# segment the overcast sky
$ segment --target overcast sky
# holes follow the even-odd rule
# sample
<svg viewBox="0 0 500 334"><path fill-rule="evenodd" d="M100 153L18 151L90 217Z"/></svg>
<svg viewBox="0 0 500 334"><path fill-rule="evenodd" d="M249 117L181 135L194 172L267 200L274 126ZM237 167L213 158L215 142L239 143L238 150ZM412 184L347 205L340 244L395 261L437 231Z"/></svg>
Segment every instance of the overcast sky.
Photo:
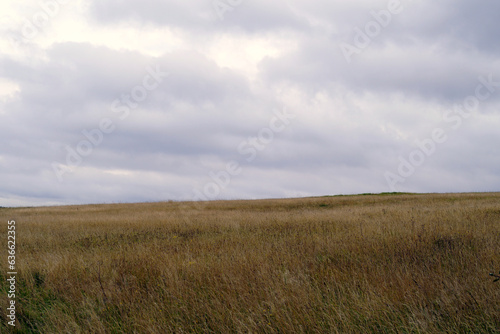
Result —
<svg viewBox="0 0 500 334"><path fill-rule="evenodd" d="M194 0L22 1L0 3L0 206L25 206L177 200L271 198L398 191L413 192L500 191L500 2L460 0L366 1L308 0Z"/></svg>

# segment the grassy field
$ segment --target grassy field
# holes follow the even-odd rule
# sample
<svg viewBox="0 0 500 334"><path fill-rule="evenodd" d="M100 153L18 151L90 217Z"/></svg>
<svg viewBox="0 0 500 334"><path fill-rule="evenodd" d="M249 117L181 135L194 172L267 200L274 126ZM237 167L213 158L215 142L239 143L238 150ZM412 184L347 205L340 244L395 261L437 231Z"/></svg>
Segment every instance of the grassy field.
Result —
<svg viewBox="0 0 500 334"><path fill-rule="evenodd" d="M0 333L12 332L7 324L7 220L16 220L17 278L17 332L26 333L500 333L500 282L495 283L489 273L500 271L500 193L478 193L474 194L394 194L249 201L222 201L194 204L176 202L0 209L4 239L0 299L2 307Z"/></svg>

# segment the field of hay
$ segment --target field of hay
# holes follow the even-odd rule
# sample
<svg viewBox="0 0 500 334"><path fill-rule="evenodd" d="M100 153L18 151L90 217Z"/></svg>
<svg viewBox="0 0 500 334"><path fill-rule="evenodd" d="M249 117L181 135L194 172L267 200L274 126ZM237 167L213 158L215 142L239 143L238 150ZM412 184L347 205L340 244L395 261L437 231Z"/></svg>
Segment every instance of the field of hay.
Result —
<svg viewBox="0 0 500 334"><path fill-rule="evenodd" d="M220 201L194 204L178 202L0 209L4 250L2 254L0 332L12 332L7 324L7 221L16 220L17 280L17 333L500 333L500 282L495 283L489 273L500 271L500 193L476 193L472 194L391 194L246 201Z"/></svg>

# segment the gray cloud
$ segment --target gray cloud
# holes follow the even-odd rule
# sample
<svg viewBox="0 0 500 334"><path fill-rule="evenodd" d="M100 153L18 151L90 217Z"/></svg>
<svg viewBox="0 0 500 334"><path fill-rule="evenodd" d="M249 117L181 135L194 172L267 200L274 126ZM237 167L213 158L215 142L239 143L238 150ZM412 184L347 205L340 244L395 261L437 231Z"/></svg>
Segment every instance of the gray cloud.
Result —
<svg viewBox="0 0 500 334"><path fill-rule="evenodd" d="M98 35L77 40L51 39L49 33L14 52L4 52L0 59L0 79L15 86L13 93L0 95L0 183L0 206L193 199L195 192L214 182L213 173L223 173L229 161L236 161L242 170L213 198L260 198L389 191L386 172L397 174L401 159L409 160L421 148L418 143L432 137L433 129L442 128L446 137L414 172L396 185L398 191L494 191L500 187L498 139L500 75L498 57L497 3L401 1L403 10L348 63L339 45L353 42L358 29L375 19L371 13L387 9L387 1L346 3L338 1L245 1L219 19L211 2L165 2L153 0L142 2L122 1L90 2L86 12L79 12L77 17L104 36L117 36L124 27L138 32L138 36L162 36L162 29L183 39L163 53L135 47L119 48ZM82 131L95 131L106 117L114 126L79 164L65 171L63 182L59 182L52 163L66 164L69 152L88 139ZM491 95L465 116L451 111L475 93L480 78L492 75L495 88ZM148 91L144 101L132 101L130 96L143 84L149 68L169 73L158 86ZM267 142L277 112L285 110L295 116ZM248 43L251 54L231 54ZM290 45L285 49L266 50L270 46ZM126 106L125 96L137 107ZM253 66L242 71L241 63Z"/></svg>

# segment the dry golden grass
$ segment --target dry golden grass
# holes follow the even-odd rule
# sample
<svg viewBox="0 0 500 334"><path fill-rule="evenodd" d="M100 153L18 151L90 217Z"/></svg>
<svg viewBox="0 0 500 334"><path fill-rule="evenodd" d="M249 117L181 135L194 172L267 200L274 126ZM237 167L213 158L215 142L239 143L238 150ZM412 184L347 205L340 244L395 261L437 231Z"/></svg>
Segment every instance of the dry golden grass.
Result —
<svg viewBox="0 0 500 334"><path fill-rule="evenodd" d="M18 332L25 333L498 333L500 329L500 282L494 283L488 273L500 270L500 193L479 193L475 194L390 195L344 196L299 199L192 203L160 203L0 209L6 240L7 220L15 219L17 223L18 309ZM0 274L2 309L7 308L6 266ZM3 310L0 331L7 332L7 321Z"/></svg>

